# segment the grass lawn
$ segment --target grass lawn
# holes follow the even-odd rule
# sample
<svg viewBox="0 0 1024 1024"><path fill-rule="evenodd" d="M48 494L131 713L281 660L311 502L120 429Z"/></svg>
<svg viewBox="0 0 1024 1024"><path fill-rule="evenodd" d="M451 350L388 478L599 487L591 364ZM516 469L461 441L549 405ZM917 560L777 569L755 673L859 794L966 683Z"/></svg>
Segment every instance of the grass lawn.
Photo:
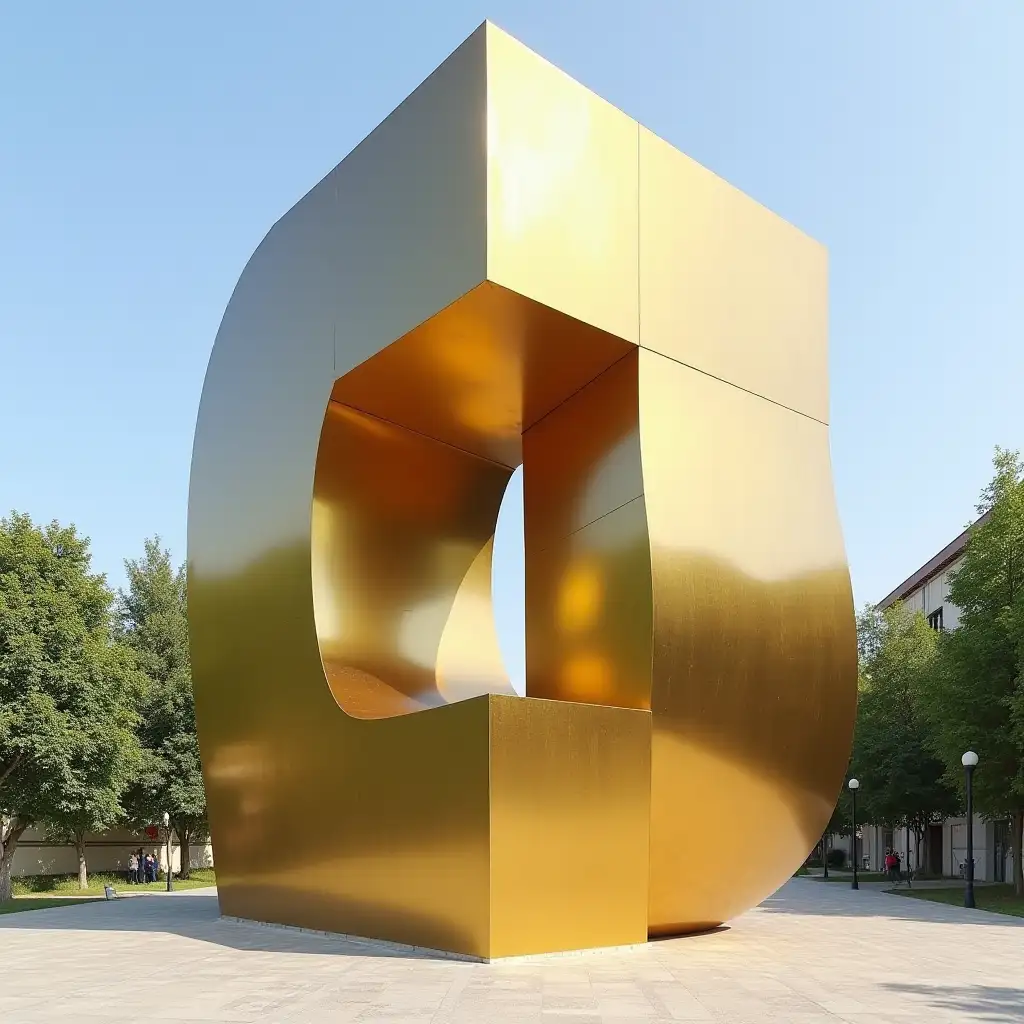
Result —
<svg viewBox="0 0 1024 1024"><path fill-rule="evenodd" d="M130 893L146 891L161 891L166 889L166 881L162 879L152 883L129 885L124 875L105 873L90 874L88 889L79 889L77 875L46 876L42 875L20 877L12 880L14 896L52 896L103 895L104 885L111 885L120 893ZM216 884L215 874L213 868L193 869L189 879L174 878L173 885L175 890L205 887Z"/></svg>
<svg viewBox="0 0 1024 1024"><path fill-rule="evenodd" d="M827 879L819 875L814 876L820 881L826 881L832 883L844 883L848 885L852 882L853 877L852 872L846 872L837 875L831 871ZM881 872L859 871L857 876L859 882L877 882L887 880L888 876Z"/></svg>
<svg viewBox="0 0 1024 1024"><path fill-rule="evenodd" d="M1012 885L984 885L975 888L975 900L977 909L1013 916L1024 917L1024 897L1015 896ZM962 883L955 887L936 889L894 889L886 891L902 896L958 906L963 906L964 888Z"/></svg>
<svg viewBox="0 0 1024 1024"><path fill-rule="evenodd" d="M35 910L74 905L84 903L99 902L94 898L75 899L46 897L33 897L19 897L11 901L0 903L0 915Z"/></svg>

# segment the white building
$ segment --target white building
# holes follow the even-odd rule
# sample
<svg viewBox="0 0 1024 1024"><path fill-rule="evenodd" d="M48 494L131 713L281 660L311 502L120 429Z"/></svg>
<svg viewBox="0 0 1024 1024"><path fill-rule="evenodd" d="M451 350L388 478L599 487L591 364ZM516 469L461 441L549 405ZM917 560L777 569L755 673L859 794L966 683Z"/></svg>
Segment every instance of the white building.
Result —
<svg viewBox="0 0 1024 1024"><path fill-rule="evenodd" d="M881 611L900 601L912 612L921 611L935 630L955 629L959 621L959 610L948 600L948 587L951 576L960 565L971 529L987 521L990 513L986 513L885 597L877 606Z"/></svg>
<svg viewBox="0 0 1024 1024"><path fill-rule="evenodd" d="M872 826L864 826L859 844L860 864L872 870L883 870L886 848L895 848L902 858L904 865L930 874L961 877L966 858L967 832L965 817L957 817L929 826L920 850L920 864L915 859L915 836L910 835L908 856L907 829L890 830ZM959 621L959 609L948 600L949 580L961 562L968 538L972 529L988 519L985 514L879 602L878 608L884 610L899 601L913 612L920 611L935 630L955 629ZM1006 881L1012 877L1008 821L986 821L975 814L973 825L975 877L980 880Z"/></svg>

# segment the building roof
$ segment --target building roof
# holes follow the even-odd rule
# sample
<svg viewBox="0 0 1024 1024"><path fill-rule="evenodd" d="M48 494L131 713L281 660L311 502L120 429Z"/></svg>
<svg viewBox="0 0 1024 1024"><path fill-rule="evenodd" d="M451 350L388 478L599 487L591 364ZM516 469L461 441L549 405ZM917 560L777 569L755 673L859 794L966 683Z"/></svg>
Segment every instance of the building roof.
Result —
<svg viewBox="0 0 1024 1024"><path fill-rule="evenodd" d="M974 528L987 521L991 514L991 510L984 514L879 602L877 608L883 611L897 601L905 600L907 596L930 580L957 559L966 546L969 537Z"/></svg>

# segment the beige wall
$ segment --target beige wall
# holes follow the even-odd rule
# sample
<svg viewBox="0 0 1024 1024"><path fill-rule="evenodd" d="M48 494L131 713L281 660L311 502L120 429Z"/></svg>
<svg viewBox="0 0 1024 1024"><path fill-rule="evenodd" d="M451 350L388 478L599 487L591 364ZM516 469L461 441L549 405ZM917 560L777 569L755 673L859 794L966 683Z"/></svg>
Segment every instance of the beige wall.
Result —
<svg viewBox="0 0 1024 1024"><path fill-rule="evenodd" d="M945 877L958 878L966 858L966 819L962 816L942 821L942 870ZM993 880L996 876L995 823L986 821L975 814L973 839L975 867L975 879L981 881ZM860 866L873 871L883 871L887 835L884 829L873 826L862 826L862 858ZM892 842L906 867L907 838L905 829L895 829L892 835ZM1012 855L1007 851L1003 851L1003 878L1012 879ZM910 834L910 866L917 870L915 836ZM928 867L927 839L921 846L921 867Z"/></svg>
<svg viewBox="0 0 1024 1024"><path fill-rule="evenodd" d="M132 851L142 846L147 852L157 851L163 869L166 863L166 844L161 840L151 841L144 834L123 830L113 830L106 833L88 836L86 842L87 865L91 872L127 872L128 859ZM46 874L76 874L78 869L77 853L73 846L50 844L43 832L28 829L23 835L16 850L11 872L15 876ZM213 866L212 847L208 844L190 846L190 860L192 867ZM172 862L174 872L180 871L180 849L175 840L172 844Z"/></svg>

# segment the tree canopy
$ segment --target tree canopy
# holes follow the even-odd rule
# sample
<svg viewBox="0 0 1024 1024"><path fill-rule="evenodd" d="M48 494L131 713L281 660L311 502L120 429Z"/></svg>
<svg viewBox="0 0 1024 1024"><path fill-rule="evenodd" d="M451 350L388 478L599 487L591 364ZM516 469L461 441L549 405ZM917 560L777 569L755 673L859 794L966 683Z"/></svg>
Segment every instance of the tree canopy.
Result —
<svg viewBox="0 0 1024 1024"><path fill-rule="evenodd" d="M866 609L859 618L862 681L851 771L862 781L862 819L887 827L907 827L916 835L918 847L929 824L956 813L960 805L955 791L947 782L944 764L932 749L930 724L922 700L933 684L938 667L938 636L921 613L912 614L898 603L884 611Z"/></svg>
<svg viewBox="0 0 1024 1024"><path fill-rule="evenodd" d="M960 756L969 748L979 754L980 764L973 777L977 811L989 817L1010 817L1016 891L1023 892L1021 834L1024 817L1024 462L1019 453L996 449L994 475L982 494L976 511L988 517L972 530L962 561L949 582L949 600L960 609L959 627L940 635L938 672L923 696L931 731L931 744L946 767L947 780L959 789L963 786Z"/></svg>
<svg viewBox="0 0 1024 1024"><path fill-rule="evenodd" d="M80 884L87 885L86 836L123 822L138 827L158 822L167 811L181 846L181 873L188 874L189 844L207 837L205 798L196 732L189 657L185 571L174 567L157 539L146 541L142 558L126 562L128 585L115 599L103 576L91 571L88 541L71 526L36 526L27 515L15 513L0 522L0 899L10 898L10 868L20 837L29 826L43 829L56 842L73 844L78 850Z"/></svg>
<svg viewBox="0 0 1024 1024"><path fill-rule="evenodd" d="M144 683L131 652L112 635L110 613L113 598L102 575L91 573L88 542L73 529L54 523L39 529L27 515L16 513L0 521L0 832L0 899L10 898L10 867L19 837L33 823L70 837L113 824L122 815L121 794L138 760L136 702ZM80 860L80 880L85 881L85 860Z"/></svg>
<svg viewBox="0 0 1024 1024"><path fill-rule="evenodd" d="M1024 827L1024 461L1019 453L996 448L991 479L981 494L962 558L949 578L948 601L960 611L957 628L941 632L933 631L921 613L912 613L899 604L883 610L868 607L857 619L861 684L850 772L861 778L860 819L886 827L909 827L921 839L928 824L963 812L964 782L961 754L972 748L981 759L972 781L976 810L986 818L1009 818L1015 891L1023 893Z"/></svg>
<svg viewBox="0 0 1024 1024"><path fill-rule="evenodd" d="M173 567L168 550L162 548L158 537L146 540L142 557L125 563L129 586L118 595L119 633L135 654L150 682L143 701L139 738L144 752L144 771L128 797L133 818L140 824L159 821L167 811L182 848L181 875L188 877L190 843L207 837L206 802L196 730L189 650L185 567Z"/></svg>

